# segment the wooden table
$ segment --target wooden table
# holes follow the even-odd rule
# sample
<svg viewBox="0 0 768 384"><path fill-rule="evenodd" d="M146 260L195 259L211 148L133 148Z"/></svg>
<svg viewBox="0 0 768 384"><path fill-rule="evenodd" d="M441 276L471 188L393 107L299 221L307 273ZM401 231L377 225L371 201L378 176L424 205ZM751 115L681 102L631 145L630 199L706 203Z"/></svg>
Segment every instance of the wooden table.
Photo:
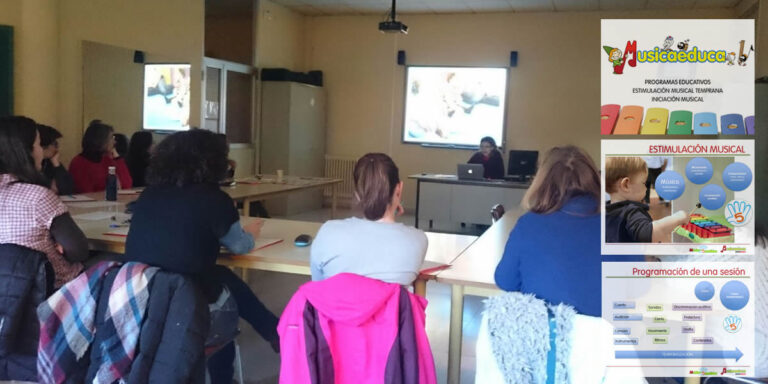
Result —
<svg viewBox="0 0 768 384"><path fill-rule="evenodd" d="M508 211L481 236L452 262L452 267L437 274L436 281L451 285L451 307L449 331L448 384L459 384L460 377L462 344L463 314L464 295L491 296L501 293L495 283L494 275L496 267L501 259L509 234L522 212L518 211Z"/></svg>
<svg viewBox="0 0 768 384"><path fill-rule="evenodd" d="M243 207L243 216L249 216L250 212L250 203L255 201L282 196L287 194L320 188L331 187L331 218L336 218L337 198L337 189L336 184L342 183L342 179L337 179L314 177L307 177L285 176L282 183L276 183L276 176L270 175L263 175L260 179L254 178L239 179L234 186L228 187L222 187L222 190L229 194L232 199L236 201L242 201Z"/></svg>
<svg viewBox="0 0 768 384"><path fill-rule="evenodd" d="M218 264L241 268L245 270L252 269L309 275L310 247L296 247L292 242L299 234L308 234L314 237L323 223L275 219L264 219L265 223L261 231L261 238L280 238L283 242L253 251L245 255L225 256L219 258ZM442 264L450 264L469 246L476 240L476 236L461 235L427 232L428 247L423 268L429 268ZM81 220L75 217L75 221L85 234L89 242L89 246L92 250L125 253L125 237L104 234L111 230L110 224L121 223L127 216L123 214L114 221L110 219L96 220ZM438 271L420 275L414 285L415 292L424 296L427 280L433 280ZM79 203L72 203L68 205L72 215L103 210L105 208L78 208ZM125 204L121 202L116 202L114 212L123 212ZM243 223L253 218L241 217Z"/></svg>
<svg viewBox="0 0 768 384"><path fill-rule="evenodd" d="M337 184L341 183L342 179L337 179L314 177L285 176L283 182L277 184L275 176L263 175L259 180L255 177L240 179L232 186L221 186L222 191L226 192L233 200L243 202L243 216L250 217L250 203L257 201L286 195L292 193L301 192L313 189L331 187L331 218L336 218L337 200ZM143 188L121 191L118 195L118 202L126 203L137 199ZM104 200L106 194L103 191L83 194L96 200Z"/></svg>

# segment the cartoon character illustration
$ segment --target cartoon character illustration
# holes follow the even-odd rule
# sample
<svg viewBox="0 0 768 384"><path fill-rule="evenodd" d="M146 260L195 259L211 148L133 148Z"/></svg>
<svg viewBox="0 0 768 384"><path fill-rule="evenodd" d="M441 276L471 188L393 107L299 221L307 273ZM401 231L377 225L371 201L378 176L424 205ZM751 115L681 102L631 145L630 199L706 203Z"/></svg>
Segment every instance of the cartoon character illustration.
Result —
<svg viewBox="0 0 768 384"><path fill-rule="evenodd" d="M624 59L622 51L620 49L608 46L603 46L603 48L609 57L609 61L613 64L614 70L614 74L621 74L622 72L620 68L623 64Z"/></svg>
<svg viewBox="0 0 768 384"><path fill-rule="evenodd" d="M671 51L674 43L674 40L672 36L667 36L665 40L664 41L662 51Z"/></svg>
<svg viewBox="0 0 768 384"><path fill-rule="evenodd" d="M748 54L741 53L739 56L738 64L741 66L746 66L746 63L751 54L752 51L754 51L754 46L752 45L747 53Z"/></svg>
<svg viewBox="0 0 768 384"><path fill-rule="evenodd" d="M679 43L678 44L677 46L679 50L683 51L687 51L689 44L690 39L687 39Z"/></svg>
<svg viewBox="0 0 768 384"><path fill-rule="evenodd" d="M735 63L735 52L729 52L726 57L727 65L734 65Z"/></svg>

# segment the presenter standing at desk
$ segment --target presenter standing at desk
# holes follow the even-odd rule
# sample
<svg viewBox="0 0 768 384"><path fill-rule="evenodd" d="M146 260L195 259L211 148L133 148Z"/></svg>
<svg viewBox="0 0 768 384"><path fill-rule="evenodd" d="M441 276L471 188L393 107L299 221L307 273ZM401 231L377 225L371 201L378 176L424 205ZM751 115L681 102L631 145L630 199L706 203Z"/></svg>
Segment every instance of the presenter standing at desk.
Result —
<svg viewBox="0 0 768 384"><path fill-rule="evenodd" d="M474 164L483 164L484 168L484 178L489 179L504 179L504 168L502 156L498 149L494 139L490 136L486 136L481 139L479 151L474 154L467 163Z"/></svg>

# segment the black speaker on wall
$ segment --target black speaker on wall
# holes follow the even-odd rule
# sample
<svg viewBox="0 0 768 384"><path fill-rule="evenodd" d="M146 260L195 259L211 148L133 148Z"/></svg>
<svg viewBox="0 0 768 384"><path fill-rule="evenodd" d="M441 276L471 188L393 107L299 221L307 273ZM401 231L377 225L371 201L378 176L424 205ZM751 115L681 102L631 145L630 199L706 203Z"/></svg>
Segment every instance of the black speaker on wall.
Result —
<svg viewBox="0 0 768 384"><path fill-rule="evenodd" d="M143 51L137 51L134 51L134 60L133 58L134 63L144 63L145 61L145 56Z"/></svg>
<svg viewBox="0 0 768 384"><path fill-rule="evenodd" d="M511 51L510 54L510 62L509 66L511 67L515 67L517 66L518 58L518 52L516 51Z"/></svg>
<svg viewBox="0 0 768 384"><path fill-rule="evenodd" d="M406 65L406 54L404 50L399 50L397 54L397 64L400 65Z"/></svg>

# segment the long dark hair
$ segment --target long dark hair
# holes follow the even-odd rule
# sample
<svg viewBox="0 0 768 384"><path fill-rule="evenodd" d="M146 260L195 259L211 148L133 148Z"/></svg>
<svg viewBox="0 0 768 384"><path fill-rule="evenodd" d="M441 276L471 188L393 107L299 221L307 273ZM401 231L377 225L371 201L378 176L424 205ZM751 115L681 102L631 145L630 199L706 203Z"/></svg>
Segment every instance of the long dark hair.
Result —
<svg viewBox="0 0 768 384"><path fill-rule="evenodd" d="M34 159L32 155L35 140L38 134L37 125L32 119L21 116L0 117L0 174L10 174L17 178L19 182L39 185L47 187L47 182L41 173L36 169Z"/></svg>
<svg viewBox="0 0 768 384"><path fill-rule="evenodd" d="M381 153L369 153L360 158L355 165L353 173L356 194L359 199L359 203L363 211L366 218L370 220L377 220L383 217L387 207L390 203L396 187L400 183L399 174L399 170L393 161L388 155Z"/></svg>
<svg viewBox="0 0 768 384"><path fill-rule="evenodd" d="M92 162L100 162L106 151L107 146L112 137L114 131L113 127L98 120L92 120L84 134L81 142L82 148L81 155Z"/></svg>
<svg viewBox="0 0 768 384"><path fill-rule="evenodd" d="M52 127L46 125L38 124L37 128L40 136L40 146L44 148L52 144L57 140L63 136L59 131Z"/></svg>
<svg viewBox="0 0 768 384"><path fill-rule="evenodd" d="M122 134L114 134L114 138L115 142L114 144L114 148L118 155L122 157L126 156L129 148L129 141L126 135Z"/></svg>
<svg viewBox="0 0 768 384"><path fill-rule="evenodd" d="M148 161L150 155L149 152L153 142L153 138L151 133L147 131L136 131L131 137L127 157L130 161L143 160Z"/></svg>
<svg viewBox="0 0 768 384"><path fill-rule="evenodd" d="M228 146L226 141L216 134L209 131L194 128L188 131L174 133L159 143L153 152L147 172L146 180L148 185L168 185L183 186L192 184L213 183L218 183L225 178L228 164Z"/></svg>

